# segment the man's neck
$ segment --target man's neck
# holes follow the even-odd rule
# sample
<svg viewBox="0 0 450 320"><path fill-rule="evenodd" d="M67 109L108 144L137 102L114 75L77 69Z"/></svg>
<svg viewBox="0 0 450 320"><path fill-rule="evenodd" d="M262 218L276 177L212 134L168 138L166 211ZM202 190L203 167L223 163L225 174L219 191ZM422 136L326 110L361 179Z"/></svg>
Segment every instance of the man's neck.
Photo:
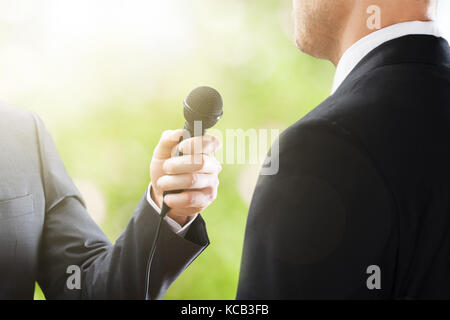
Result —
<svg viewBox="0 0 450 320"><path fill-rule="evenodd" d="M376 18L367 13L368 8L363 3L366 1L361 1L359 5L356 6L351 14L345 27L344 27L340 37L339 45L330 56L330 61L336 66L347 49L359 40L368 35L380 29L399 23L411 21L430 21L431 19L428 10L424 7L421 11L417 8L402 8L397 3L398 8L388 7L386 5L383 7L379 7L379 26L374 28L369 28L370 26L367 19L371 18L376 19ZM397 15L388 15L393 12ZM377 14L375 11L371 14ZM395 2L392 6L396 6Z"/></svg>

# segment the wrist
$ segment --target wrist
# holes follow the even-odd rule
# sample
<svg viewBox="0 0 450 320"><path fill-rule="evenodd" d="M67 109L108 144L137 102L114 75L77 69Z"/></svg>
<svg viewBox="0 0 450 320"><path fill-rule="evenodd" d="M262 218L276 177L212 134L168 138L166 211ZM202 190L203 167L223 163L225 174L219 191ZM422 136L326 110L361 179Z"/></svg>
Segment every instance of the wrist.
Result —
<svg viewBox="0 0 450 320"><path fill-rule="evenodd" d="M169 213L168 216L169 217L176 222L182 227L188 222L188 218L187 216L173 215Z"/></svg>

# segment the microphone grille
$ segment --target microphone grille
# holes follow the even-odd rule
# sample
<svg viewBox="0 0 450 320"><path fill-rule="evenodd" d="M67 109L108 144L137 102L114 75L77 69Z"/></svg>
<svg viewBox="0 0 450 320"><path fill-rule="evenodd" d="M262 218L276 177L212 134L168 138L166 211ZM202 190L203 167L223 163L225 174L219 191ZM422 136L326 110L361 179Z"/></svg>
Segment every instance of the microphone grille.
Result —
<svg viewBox="0 0 450 320"><path fill-rule="evenodd" d="M222 98L218 91L210 87L205 86L201 86L193 90L188 96L185 101L188 107L194 112L203 115L208 116L221 115L222 113L223 103Z"/></svg>

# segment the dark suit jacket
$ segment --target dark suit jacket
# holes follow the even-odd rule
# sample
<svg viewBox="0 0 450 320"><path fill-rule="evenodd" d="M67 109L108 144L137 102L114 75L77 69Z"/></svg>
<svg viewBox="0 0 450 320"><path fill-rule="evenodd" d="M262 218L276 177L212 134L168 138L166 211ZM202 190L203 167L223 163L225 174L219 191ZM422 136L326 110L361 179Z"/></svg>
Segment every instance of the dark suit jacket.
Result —
<svg viewBox="0 0 450 320"><path fill-rule="evenodd" d="M143 197L124 232L113 246L87 213L81 196L68 175L50 137L39 118L33 114L4 105L0 105L0 299L32 299L36 280L48 299L102 299L106 298L143 299L145 295L145 269L159 216ZM203 220L197 218L184 239L171 231L167 224L163 223L157 249L151 270L150 291L152 298L161 298L171 283L196 257L209 244ZM81 290L69 290L65 283L70 275L66 271L70 265L80 266L81 270Z"/></svg>
<svg viewBox="0 0 450 320"><path fill-rule="evenodd" d="M252 201L248 218L237 299L385 298L450 298L450 52L448 44L443 38L415 35L399 38L385 43L368 54L351 73L336 92L304 118L280 135L280 171L276 176L260 176ZM380 278L381 289L370 289L376 280L372 276ZM371 266L379 266L380 272L372 271Z"/></svg>

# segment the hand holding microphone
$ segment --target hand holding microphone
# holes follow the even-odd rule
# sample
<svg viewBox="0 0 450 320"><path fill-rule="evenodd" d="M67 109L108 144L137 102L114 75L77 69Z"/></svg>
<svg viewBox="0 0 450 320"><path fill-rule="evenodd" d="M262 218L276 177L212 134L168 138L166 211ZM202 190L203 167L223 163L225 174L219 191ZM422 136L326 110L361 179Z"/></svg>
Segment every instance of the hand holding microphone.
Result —
<svg viewBox="0 0 450 320"><path fill-rule="evenodd" d="M164 198L164 202L171 208L168 212L169 216L181 225L184 225L188 216L191 216L202 211L213 202L217 194L217 190L219 182L218 175L221 170L221 164L215 159L213 154L221 147L220 141L215 137L208 135L190 138L177 144L183 134L183 130L165 131L155 151L150 168L152 187L152 198L161 209L163 202L163 193L167 191L184 190L180 193L167 194ZM178 157L171 157L174 147L184 154ZM202 146L199 148L194 148L195 143Z"/></svg>
<svg viewBox="0 0 450 320"><path fill-rule="evenodd" d="M215 200L219 183L218 176L221 170L221 165L214 157L214 153L222 147L219 139L213 136L204 134L205 130L213 126L220 118L222 114L222 100L219 94L214 89L207 87L200 87L191 92L184 102L184 114L186 119L185 130L176 130L164 132L158 145L155 149L150 168L150 173L152 184L152 198L160 208L179 224L183 226L189 217L202 211ZM191 138L180 141L187 131ZM201 125L201 128L195 128L195 125ZM179 156L172 156L175 154L182 154Z"/></svg>

